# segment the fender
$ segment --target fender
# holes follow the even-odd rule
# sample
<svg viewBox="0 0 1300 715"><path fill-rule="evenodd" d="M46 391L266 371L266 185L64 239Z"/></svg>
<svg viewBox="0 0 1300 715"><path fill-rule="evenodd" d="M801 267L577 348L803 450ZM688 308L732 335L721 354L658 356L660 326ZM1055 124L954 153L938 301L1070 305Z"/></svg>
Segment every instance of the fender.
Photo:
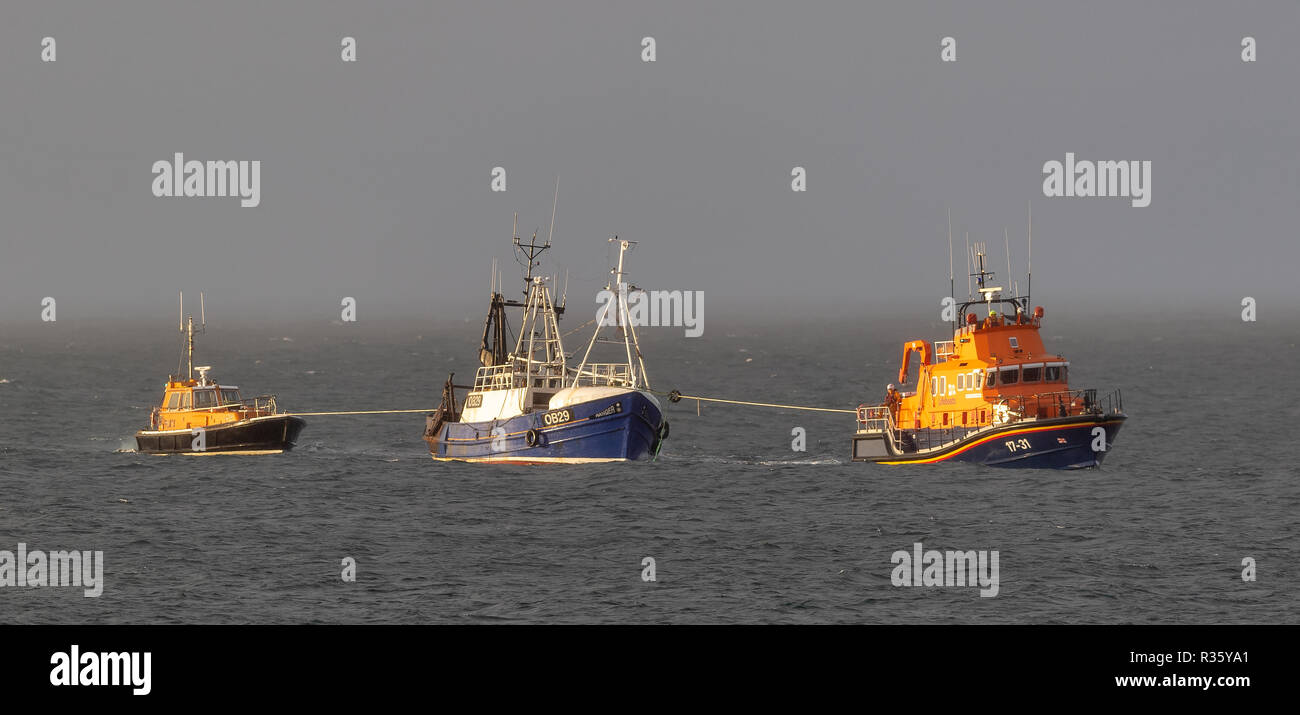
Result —
<svg viewBox="0 0 1300 715"><path fill-rule="evenodd" d="M904 344L903 349L902 363L900 369L898 382L901 384L906 384L908 370L910 358L910 354L914 351L920 352L921 356L921 360L920 364L923 368L930 365L932 353L931 346L928 341L918 339L910 341Z"/></svg>

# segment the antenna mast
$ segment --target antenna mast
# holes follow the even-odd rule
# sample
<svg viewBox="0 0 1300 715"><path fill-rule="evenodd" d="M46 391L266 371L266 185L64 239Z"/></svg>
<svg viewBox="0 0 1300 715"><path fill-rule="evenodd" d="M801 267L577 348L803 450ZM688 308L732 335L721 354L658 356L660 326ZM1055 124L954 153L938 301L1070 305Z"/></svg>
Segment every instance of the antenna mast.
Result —
<svg viewBox="0 0 1300 715"><path fill-rule="evenodd" d="M1027 287L1026 304L1032 303L1032 208L1032 201L1028 202L1028 254L1027 277Z"/></svg>
<svg viewBox="0 0 1300 715"><path fill-rule="evenodd" d="M1004 242L1007 264L1007 280L1014 284L1013 275L1011 269L1011 256L1009 246L1009 230L1004 226ZM1017 295L1016 294L1013 287L1013 295Z"/></svg>
<svg viewBox="0 0 1300 715"><path fill-rule="evenodd" d="M536 232L534 233L530 244L522 244L521 240L517 233L517 214L516 212L515 225L515 234L513 238L515 248L521 252L527 259L528 263L526 269L526 274L524 280L526 287L524 294L527 296L533 281L532 270L538 263L536 258L550 246L550 241L543 245L536 244Z"/></svg>
<svg viewBox="0 0 1300 715"><path fill-rule="evenodd" d="M968 301L973 299L973 294L971 282L971 273L973 265L973 260L971 252L971 248L969 238L969 231L965 232L967 253L966 257L968 266Z"/></svg>
<svg viewBox="0 0 1300 715"><path fill-rule="evenodd" d="M187 361L187 380L192 380L193 367L194 336L196 331L193 326L192 314L186 320L183 307L183 291L180 294L180 313L182 320L180 327L181 332L185 334L186 341ZM201 327L198 332L202 333L205 329L205 315L204 296L201 291Z"/></svg>
<svg viewBox="0 0 1300 715"><path fill-rule="evenodd" d="M949 248L950 270L950 300L954 300L955 287L953 267L953 247L951 225L951 211L949 207L948 212L948 234ZM954 332L957 327L956 313L954 312L953 325L952 325Z"/></svg>
<svg viewBox="0 0 1300 715"><path fill-rule="evenodd" d="M551 240L553 236L554 225L557 205L558 203L558 197L559 179L557 174L555 193L553 201L553 211L549 235L546 243L547 247L551 244Z"/></svg>

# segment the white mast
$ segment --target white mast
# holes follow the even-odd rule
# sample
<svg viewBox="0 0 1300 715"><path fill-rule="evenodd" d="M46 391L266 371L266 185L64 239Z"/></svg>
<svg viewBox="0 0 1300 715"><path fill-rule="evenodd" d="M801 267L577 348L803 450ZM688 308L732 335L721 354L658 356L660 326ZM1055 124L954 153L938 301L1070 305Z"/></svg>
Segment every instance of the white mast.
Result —
<svg viewBox="0 0 1300 715"><path fill-rule="evenodd" d="M532 406L530 397L534 387L534 374L547 379L543 386L550 388L550 378L558 378L562 381L566 373L566 362L554 304L545 277L533 276L532 269L539 264L537 257L549 247L549 242L543 246L536 243L537 235L534 231L531 243L523 244L517 235L513 238L515 247L527 260L525 301L523 305L523 320L514 350L509 356L516 379L521 372L524 378L520 395L519 412L529 412ZM539 348L545 353L545 359L535 359ZM514 226L517 234L517 213ZM500 280L499 270L496 278Z"/></svg>
<svg viewBox="0 0 1300 715"><path fill-rule="evenodd" d="M1011 256L1009 246L1009 230L1004 226L1004 241L1007 264L1007 272L1006 276L1008 281L1014 285L1013 275L1011 268ZM1013 295L1017 295L1015 290L1013 287Z"/></svg>
<svg viewBox="0 0 1300 715"><path fill-rule="evenodd" d="M1028 202L1028 254L1027 277L1027 303L1032 301L1032 201Z"/></svg>
<svg viewBox="0 0 1300 715"><path fill-rule="evenodd" d="M550 231L546 245L550 246L553 234L555 218L558 201L558 197L559 179L557 174L555 193L553 204L553 213L550 227Z"/></svg>
<svg viewBox="0 0 1300 715"><path fill-rule="evenodd" d="M632 326L632 313L628 308L628 292L623 281L623 253L628 251L628 240L619 240L619 266L614 275L614 285L619 286L619 321L623 330L623 347L628 355L628 368L632 374L632 382L635 386L637 382L636 368L632 368L632 342L629 337Z"/></svg>
<svg viewBox="0 0 1300 715"><path fill-rule="evenodd" d="M951 209L949 208L947 212L948 216L948 231L950 274L950 294L949 299L955 301L955 296L952 295L955 291L953 264L953 246L951 224ZM954 311L953 326L954 331L957 326L957 319Z"/></svg>
<svg viewBox="0 0 1300 715"><path fill-rule="evenodd" d="M649 389L649 382L634 325L631 319L624 279L624 254L635 245L637 241L621 240L616 236L609 239L611 243L618 242L620 250L617 268L610 270L615 279L607 285L606 290L614 290L617 304L616 326L622 327L625 352L629 374L628 388L637 389ZM570 385L575 388L583 376L591 352L600 337L600 333L610 309L610 303L606 302L597 319L597 325L579 366ZM634 352L636 356L635 363L633 359Z"/></svg>
<svg viewBox="0 0 1300 715"><path fill-rule="evenodd" d="M967 253L968 275L968 300L973 299L972 280L971 276L973 261L969 237L969 231L965 232Z"/></svg>
<svg viewBox="0 0 1300 715"><path fill-rule="evenodd" d="M952 230L951 223L951 210L948 208L948 236L950 252L950 281L954 279L952 254L953 254Z"/></svg>

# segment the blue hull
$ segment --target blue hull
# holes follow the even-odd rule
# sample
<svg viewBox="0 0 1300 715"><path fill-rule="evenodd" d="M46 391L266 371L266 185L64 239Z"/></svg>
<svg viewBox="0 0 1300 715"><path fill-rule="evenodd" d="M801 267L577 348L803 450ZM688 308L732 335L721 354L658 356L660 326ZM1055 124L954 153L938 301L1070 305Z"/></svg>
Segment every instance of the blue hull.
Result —
<svg viewBox="0 0 1300 715"><path fill-rule="evenodd" d="M655 402L639 392L629 392L619 395L575 404L561 409L534 412L502 420L479 422L454 422L443 424L436 440L430 440L430 452L434 459L524 464L623 461L653 457L657 451L664 422L660 409Z"/></svg>
<svg viewBox="0 0 1300 715"><path fill-rule="evenodd" d="M886 464L919 464L946 461L961 461L1000 467L1048 469L1073 469L1099 466L1111 447L1126 417L1123 413L1037 420L1006 425L990 431L975 432L943 449L914 451L897 451L889 441L859 434L854 436L853 461L871 461ZM926 445L927 430L906 431L912 444ZM1093 430L1099 427L1105 431L1104 449L1094 451L1094 444L1099 444Z"/></svg>

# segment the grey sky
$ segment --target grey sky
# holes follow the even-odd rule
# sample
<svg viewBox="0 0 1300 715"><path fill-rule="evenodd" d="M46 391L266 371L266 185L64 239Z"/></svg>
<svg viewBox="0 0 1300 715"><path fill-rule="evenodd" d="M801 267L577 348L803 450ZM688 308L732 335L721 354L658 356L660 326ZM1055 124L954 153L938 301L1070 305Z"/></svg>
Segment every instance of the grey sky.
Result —
<svg viewBox="0 0 1300 715"><path fill-rule="evenodd" d="M632 262L633 280L648 288L705 290L707 311L732 312L743 298L851 301L862 306L938 301L946 290L946 207L953 211L960 293L964 231L991 244L1001 273L1003 226L1010 227L1017 273L1024 273L1025 206L1033 201L1035 284L1051 311L1063 301L1105 297L1170 305L1217 301L1230 316L1246 294L1266 305L1297 304L1300 243L1296 239L1300 6L1295 3L892 3L381 2L35 3L5 9L0 38L0 321L38 321L42 296L57 297L60 317L173 315L176 290L207 291L210 306L243 316L283 312L312 320L337 319L342 296L356 296L359 316L481 310L493 255L515 276L508 245L513 211L520 213L520 232L547 231L555 176L561 183L553 262L573 271L570 300L590 300L603 281L609 234L641 242ZM1041 165L1072 150L1080 159L1153 161L1152 205L1133 209L1125 199L1046 199ZM262 206L241 209L236 199L154 198L150 165L176 152L197 160L261 160ZM359 63L340 62L340 38L357 37ZM957 62L940 63L940 38L957 38ZM794 165L808 168L808 192L789 190ZM1242 63L1240 41L1255 36L1260 61ZM40 40L56 38L58 62L40 62ZM507 170L508 192L490 192L490 170ZM657 39L657 62L642 63L640 40Z"/></svg>

